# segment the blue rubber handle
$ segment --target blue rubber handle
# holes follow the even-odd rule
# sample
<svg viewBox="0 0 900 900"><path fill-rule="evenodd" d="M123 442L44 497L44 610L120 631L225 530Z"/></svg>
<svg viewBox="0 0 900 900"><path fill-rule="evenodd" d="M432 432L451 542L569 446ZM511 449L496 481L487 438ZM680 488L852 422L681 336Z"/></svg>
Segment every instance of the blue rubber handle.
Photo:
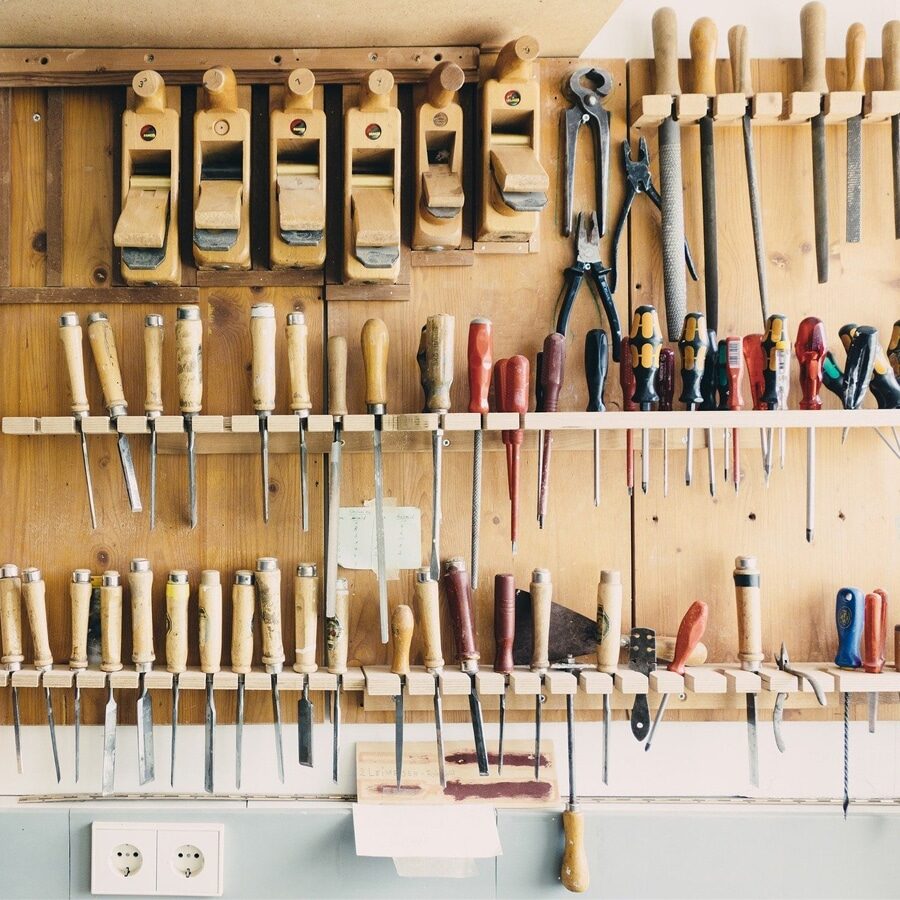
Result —
<svg viewBox="0 0 900 900"><path fill-rule="evenodd" d="M859 668L862 664L859 648L864 626L864 594L859 588L842 588L838 591L836 599L836 621L838 637L838 651L834 661L836 665L843 668Z"/></svg>

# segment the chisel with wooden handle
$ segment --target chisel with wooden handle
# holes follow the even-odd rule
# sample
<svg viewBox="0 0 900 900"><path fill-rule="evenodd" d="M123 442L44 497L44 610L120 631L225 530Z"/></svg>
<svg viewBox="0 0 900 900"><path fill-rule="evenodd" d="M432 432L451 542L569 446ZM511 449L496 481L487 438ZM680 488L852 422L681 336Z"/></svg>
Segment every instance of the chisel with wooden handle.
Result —
<svg viewBox="0 0 900 900"><path fill-rule="evenodd" d="M131 559L128 578L131 601L132 629L132 660L139 675L139 684L136 708L138 762L139 783L144 784L155 779L155 769L153 735L152 702L146 686L146 674L151 671L155 656L153 646L152 590L153 576L149 560L144 558Z"/></svg>
<svg viewBox="0 0 900 900"><path fill-rule="evenodd" d="M257 560L255 576L262 632L262 661L266 671L271 676L271 688L277 771L280 782L284 783L284 766L280 699L278 677L282 670L285 658L281 622L281 572L278 566L278 559L271 557L262 557Z"/></svg>
<svg viewBox="0 0 900 900"><path fill-rule="evenodd" d="M150 434L150 529L155 529L156 519L157 469L158 444L156 421L163 411L162 387L162 355L164 338L163 317L158 314L150 314L145 317L144 326L146 389L144 408Z"/></svg>
<svg viewBox="0 0 900 900"><path fill-rule="evenodd" d="M764 657L762 649L761 624L760 575L755 557L738 556L736 560L733 576L737 606L739 654L742 670L758 672ZM759 781L757 730L756 695L748 691L746 698L750 779L753 786L758 787Z"/></svg>
<svg viewBox="0 0 900 900"><path fill-rule="evenodd" d="M409 658L411 641L414 627L414 618L412 610L408 605L402 604L396 607L391 617L392 657L390 671L399 676L399 693L394 697L395 711L395 754L396 784L397 790L401 788L404 744L404 691L410 670Z"/></svg>
<svg viewBox="0 0 900 900"><path fill-rule="evenodd" d="M250 312L250 325L252 349L251 388L253 406L259 420L263 519L266 524L269 520L269 439L268 420L275 408L276 397L275 348L276 328L274 306L270 303L257 303L252 306Z"/></svg>
<svg viewBox="0 0 900 900"><path fill-rule="evenodd" d="M882 28L882 41L883 91L900 91L900 19L889 20ZM900 240L900 112L891 117L892 176L894 213L895 238Z"/></svg>
<svg viewBox="0 0 900 900"><path fill-rule="evenodd" d="M316 641L318 614L318 580L317 567L311 563L302 563L297 566L294 582L295 628L295 660L292 670L304 676L302 692L298 702L298 756L300 765L313 767L313 708L309 693L309 675L317 671L316 654Z"/></svg>
<svg viewBox="0 0 900 900"><path fill-rule="evenodd" d="M621 633L623 591L620 572L616 570L602 570L597 591L597 670L612 676L618 668ZM603 693L603 740L602 777L604 784L608 784L609 758L609 742L611 722L610 697L609 693Z"/></svg>
<svg viewBox="0 0 900 900"><path fill-rule="evenodd" d="M471 580L473 591L478 586L483 450L483 429L486 424L486 415L490 412L488 400L493 362L492 324L489 319L479 317L472 320L469 328L467 354L469 393L469 412L479 414L481 418L479 426L473 433L473 458L471 552Z"/></svg>
<svg viewBox="0 0 900 900"><path fill-rule="evenodd" d="M515 666L512 651L515 634L515 601L516 593L514 576L510 574L496 574L494 582L494 633L496 646L493 670L504 675L504 689L499 698L498 771L498 775L502 774L504 754L504 738L506 711L506 690L509 684L509 676Z"/></svg>
<svg viewBox="0 0 900 900"><path fill-rule="evenodd" d="M200 308L196 305L178 307L176 315L176 357L179 391L179 406L183 419L187 439L189 520L191 528L195 528L198 520L197 509L196 449L193 419L201 411L203 382L202 332L203 328L200 318Z"/></svg>
<svg viewBox="0 0 900 900"><path fill-rule="evenodd" d="M207 793L214 793L214 772L215 728L217 719L214 695L214 684L215 674L220 671L223 635L222 611L223 603L220 572L216 570L203 570L201 574L198 592L200 669L205 675L205 686L206 702L204 728L204 788Z"/></svg>
<svg viewBox="0 0 900 900"><path fill-rule="evenodd" d="M291 387L291 408L298 418L301 505L300 514L302 531L309 531L308 486L308 461L307 438L309 415L311 404L308 379L308 331L303 312L292 312L287 315L286 333Z"/></svg>
<svg viewBox="0 0 900 900"><path fill-rule="evenodd" d="M422 567L416 570L414 585L414 595L417 620L423 634L423 661L426 669L434 678L434 715L439 781L442 787L446 786L444 753L441 690L441 675L444 665L441 643L438 583L431 578L430 569Z"/></svg>
<svg viewBox="0 0 900 900"><path fill-rule="evenodd" d="M530 587L532 604L533 644L531 671L540 676L540 689L535 698L535 739L534 762L534 780L540 780L542 708L545 701L544 689L545 685L545 677L550 665L549 651L550 616L552 597L552 587L550 571L546 569L533 569Z"/></svg>
<svg viewBox="0 0 900 900"><path fill-rule="evenodd" d="M332 774L334 783L338 782L340 738L342 679L348 668L347 664L349 635L349 591L347 578L337 578L335 584L335 607L333 616L326 616L325 627L325 664L328 671L336 676L336 688L332 700L333 756Z"/></svg>
<svg viewBox="0 0 900 900"><path fill-rule="evenodd" d="M328 410L333 419L333 438L329 453L328 505L326 539L326 594L325 615L328 620L335 616L337 574L338 564L337 560L341 480L341 463L343 416L348 413L346 393L347 359L347 344L344 336L333 336L328 339L327 348L328 361L327 368Z"/></svg>
<svg viewBox="0 0 900 900"><path fill-rule="evenodd" d="M846 239L848 243L860 242L861 236L862 157L862 108L846 121ZM858 22L849 27L846 38L846 47L847 91L865 93L866 37L865 27Z"/></svg>
<svg viewBox="0 0 900 900"><path fill-rule="evenodd" d="M81 691L79 676L88 666L87 644L91 594L92 594L91 573L89 569L75 569L72 574L69 588L71 612L71 628L72 640L69 666L73 673L73 690L75 781L79 782L80 772ZM3 602L3 584L0 576L0 608ZM2 618L2 609L0 609L0 618Z"/></svg>
<svg viewBox="0 0 900 900"><path fill-rule="evenodd" d="M117 740L117 704L115 700L111 674L123 669L121 657L123 602L123 591L118 571L109 570L103 573L100 590L101 642L101 670L107 673L107 701L104 718L104 748L102 774L102 794L112 793L114 786Z"/></svg>
<svg viewBox="0 0 900 900"><path fill-rule="evenodd" d="M2 641L2 655L0 659L6 671L10 673L20 670L25 657L23 647L21 609L21 582L18 566L8 563L0 567L0 641ZM10 675L9 679L14 728L14 739L18 773L23 774L23 768L21 748L20 711L18 696L18 689Z"/></svg>
<svg viewBox="0 0 900 900"><path fill-rule="evenodd" d="M166 670L173 675L172 686L172 708L170 764L170 786L174 787L174 778L176 758L176 746L180 693L179 677L187 669L188 639L188 609L190 589L187 570L171 570L168 576L166 588Z"/></svg>
<svg viewBox="0 0 900 900"><path fill-rule="evenodd" d="M234 575L234 581L232 589L232 623L231 668L238 676L236 707L236 753L235 786L240 791L242 770L242 745L245 703L246 675L252 671L253 643L253 623L255 603L255 590L253 573L248 570L237 570Z"/></svg>

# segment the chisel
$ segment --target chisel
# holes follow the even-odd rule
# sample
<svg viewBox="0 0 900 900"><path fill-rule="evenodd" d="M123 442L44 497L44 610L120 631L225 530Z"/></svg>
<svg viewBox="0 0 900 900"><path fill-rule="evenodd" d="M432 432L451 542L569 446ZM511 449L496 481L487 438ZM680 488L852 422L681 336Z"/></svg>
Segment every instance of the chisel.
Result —
<svg viewBox="0 0 900 900"><path fill-rule="evenodd" d="M127 413L127 403L124 396L121 372L113 332L105 313L95 312L88 316L87 331L104 398L111 425L116 430L118 417ZM118 432L117 445L127 494L132 512L140 512L142 508L137 480L129 442L126 433Z"/></svg>
<svg viewBox="0 0 900 900"><path fill-rule="evenodd" d="M291 410L298 416L301 506L300 510L301 526L304 532L309 531L309 521L308 500L309 496L308 479L308 461L307 440L308 420L311 404L308 380L308 331L303 312L292 312L287 315L286 333L291 387Z"/></svg>
<svg viewBox="0 0 900 900"><path fill-rule="evenodd" d="M900 18L886 22L882 31L882 61L884 75L882 89L886 91L900 91ZM900 240L900 113L891 116L892 168L895 238Z"/></svg>
<svg viewBox="0 0 900 900"><path fill-rule="evenodd" d="M485 776L489 774L481 705L476 680L480 655L477 646L477 635L474 617L474 605L464 559L455 557L444 562L443 583L455 645L457 660L462 671L469 675L471 683L469 698L470 714L473 730L476 759L480 775Z"/></svg>
<svg viewBox="0 0 900 900"><path fill-rule="evenodd" d="M869 673L880 674L883 670L885 659L885 647L887 631L887 594L882 590L877 590L865 595L865 614L863 648L863 670ZM875 732L878 708L878 693L872 690L868 695L868 726L870 734Z"/></svg>
<svg viewBox="0 0 900 900"><path fill-rule="evenodd" d="M232 591L232 623L231 668L238 676L236 707L235 782L236 789L240 790L242 770L242 747L245 701L245 685L246 675L252 671L253 643L253 621L255 602L255 593L253 573L248 570L237 570L234 575L234 581Z"/></svg>
<svg viewBox="0 0 900 900"><path fill-rule="evenodd" d="M83 419L90 413L86 390L83 352L82 331L77 313L68 312L59 317L59 333L64 348L72 403L70 407L74 418L76 430L80 437L92 529L96 529L96 516L88 452L87 437L83 430Z"/></svg>
<svg viewBox="0 0 900 900"><path fill-rule="evenodd" d="M656 391L659 397L658 407L659 411L672 411L673 407L675 380L675 372L674 351L669 347L661 347L658 366L655 382ZM668 429L663 428L663 496L668 497L669 473Z"/></svg>
<svg viewBox="0 0 900 900"><path fill-rule="evenodd" d="M597 671L613 676L618 668L621 636L622 606L622 588L620 571L615 570L602 570L597 591ZM610 693L603 693L603 735L602 778L604 784L608 784L609 760L609 743L611 722Z"/></svg>
<svg viewBox="0 0 900 900"><path fill-rule="evenodd" d="M198 592L200 669L205 675L205 686L206 702L204 728L204 788L207 793L214 793L214 762L216 714L214 691L215 674L220 671L223 635L222 618L223 599L220 573L216 570L202 570Z"/></svg>
<svg viewBox="0 0 900 900"><path fill-rule="evenodd" d="M846 240L850 243L860 242L861 236L862 150L862 108L856 114L848 118L846 124L846 146L847 150L846 171ZM849 27L846 38L846 47L847 91L865 93L866 37L865 27L858 22Z"/></svg>
<svg viewBox="0 0 900 900"><path fill-rule="evenodd" d="M835 663L839 668L858 669L862 664L859 648L864 626L864 596L862 591L856 588L841 588L836 595L836 620L838 643ZM843 697L843 815L846 820L849 804L849 713L850 695L845 691Z"/></svg>
<svg viewBox="0 0 900 900"><path fill-rule="evenodd" d="M365 393L367 413L374 416L374 428L373 433L376 551L379 601L380 635L382 644L388 642L388 601L385 553L382 438L383 418L387 410L387 366L389 346L389 335L385 324L381 319L371 318L364 323L361 335L361 344L365 373L366 388Z"/></svg>
<svg viewBox="0 0 900 900"><path fill-rule="evenodd" d="M81 693L79 676L88 666L87 644L91 594L92 594L91 573L89 569L75 569L72 574L69 590L70 595L72 640L69 666L73 673L74 750L75 764L75 782L79 782L80 772ZM2 606L2 579L0 579L0 606Z"/></svg>
<svg viewBox="0 0 900 900"><path fill-rule="evenodd" d="M3 655L0 659L8 673L19 671L24 660L21 614L21 581L17 565L7 563L0 567L0 635ZM18 690L10 674L9 679L14 728L14 739L18 773L23 774L21 747L20 716Z"/></svg>
<svg viewBox="0 0 900 900"><path fill-rule="evenodd" d="M164 321L161 314L148 314L144 321L144 333L146 388L144 407L150 435L150 529L155 529L156 519L157 469L158 446L156 421L163 411L162 386L162 355L164 336Z"/></svg>
<svg viewBox="0 0 900 900"><path fill-rule="evenodd" d="M401 786L404 743L404 691L410 670L409 658L411 641L414 627L414 618L412 610L408 605L400 604L395 609L391 618L391 635L393 646L390 672L399 676L399 693L394 696L395 712L395 754L396 786L399 791Z"/></svg>
<svg viewBox="0 0 900 900"><path fill-rule="evenodd" d="M438 583L430 577L430 568L421 568L416 570L414 585L415 608L419 626L423 634L423 661L426 669L434 678L434 718L439 780L441 787L446 786L443 735L443 728L441 690L441 676L444 664L441 642Z"/></svg>
<svg viewBox="0 0 900 900"><path fill-rule="evenodd" d="M278 566L278 559L271 557L262 557L257 560L255 578L259 608L259 617L262 629L262 662L271 679L271 690L277 771L280 782L284 783L284 765L280 698L278 680L278 676L282 670L285 657L283 646L281 619L281 572Z"/></svg>
<svg viewBox="0 0 900 900"><path fill-rule="evenodd" d="M123 601L123 591L118 572L110 570L103 573L100 591L101 638L101 670L107 673L107 701L104 718L104 748L102 772L102 794L113 793L114 786L117 740L117 710L111 674L123 669L121 656Z"/></svg>
<svg viewBox="0 0 900 900"><path fill-rule="evenodd" d="M650 411L653 403L659 400L655 388L656 376L659 366L662 339L657 312L652 306L642 305L637 308L633 315L629 340L631 364L635 382L635 389L631 399L645 412ZM642 493L647 494L649 483L649 428L642 427Z"/></svg>
<svg viewBox="0 0 900 900"><path fill-rule="evenodd" d="M262 501L264 522L269 523L269 441L268 420L275 407L276 392L275 353L276 324L274 306L270 303L259 303L252 306L250 312L250 326L252 349L251 389L253 405L259 420Z"/></svg>
<svg viewBox="0 0 900 900"><path fill-rule="evenodd" d="M326 601L325 614L328 619L335 617L335 596L338 564L337 559L341 483L341 463L343 416L347 414L346 385L347 363L347 340L341 336L333 336L328 339L327 348L328 361L327 368L328 410L333 419L333 438L329 453L328 501L326 543Z"/></svg>
<svg viewBox="0 0 900 900"><path fill-rule="evenodd" d="M546 698L544 692L546 674L550 667L549 652L550 617L552 597L552 585L550 572L546 569L533 569L530 587L532 608L533 642L532 656L530 670L540 676L540 688L535 698L535 738L534 761L534 780L540 780L542 708Z"/></svg>
<svg viewBox="0 0 900 900"><path fill-rule="evenodd" d="M799 404L801 409L813 411L822 409L822 402L819 394L822 382L826 345L825 327L821 320L815 317L806 317L799 325L795 349L800 371L799 375L802 394ZM806 542L812 542L814 533L815 492L815 429L809 426L807 433L806 527Z"/></svg>
<svg viewBox="0 0 900 900"><path fill-rule="evenodd" d="M316 639L318 615L318 582L317 567L311 563L302 563L297 566L294 583L295 629L295 660L292 670L303 675L303 688L298 703L298 757L300 765L313 767L313 708L309 695L309 675L317 671L316 654Z"/></svg>
<svg viewBox="0 0 900 900"><path fill-rule="evenodd" d="M489 319L478 317L470 322L467 351L469 394L469 412L481 415L479 427L473 431L472 525L471 544L471 580L473 591L478 587L482 472L483 452L483 430L489 410L488 398L493 364L492 324Z"/></svg>
<svg viewBox="0 0 900 900"><path fill-rule="evenodd" d="M760 575L755 557L738 556L733 575L737 606L739 654L743 671L758 672L764 656L762 649L760 589ZM746 699L750 779L753 786L759 787L756 699L755 693L747 692Z"/></svg>
<svg viewBox="0 0 900 900"><path fill-rule="evenodd" d="M335 607L333 616L327 616L325 622L325 664L330 673L336 675L336 688L332 700L333 756L332 776L334 783L338 782L340 739L342 679L347 670L347 665L349 630L349 594L347 578L337 578L335 584Z"/></svg>
<svg viewBox="0 0 900 900"><path fill-rule="evenodd" d="M588 393L588 412L605 412L604 393L608 371L609 353L609 341L605 331L601 329L592 329L585 334L584 362ZM593 466L594 506L599 508L601 491L601 430L596 428L593 432Z"/></svg>
<svg viewBox="0 0 900 900"><path fill-rule="evenodd" d="M183 419L187 440L189 517L191 528L195 528L198 520L197 507L196 452L193 419L202 409L203 368L202 345L202 325L199 305L178 306L176 316L176 359L179 389L179 406Z"/></svg>
<svg viewBox="0 0 900 900"><path fill-rule="evenodd" d="M514 666L512 651L515 634L515 583L513 574L496 574L494 582L494 632L496 649L493 670L504 675L504 689L499 698L498 771L498 775L502 774L504 754L504 738L506 711L506 690L509 684L509 676Z"/></svg>
<svg viewBox="0 0 900 900"><path fill-rule="evenodd" d="M166 668L173 676L172 689L171 747L170 756L170 786L174 787L174 779L176 756L176 744L180 696L179 685L180 674L186 671L188 647L187 641L188 623L188 608L190 589L187 570L174 570L169 572L166 588Z"/></svg>
<svg viewBox="0 0 900 900"><path fill-rule="evenodd" d="M139 675L139 683L136 712L139 783L144 784L155 779L152 703L146 684L146 674L151 670L154 662L152 600L153 573L148 559L136 558L131 560L128 577L131 602L132 632L132 660Z"/></svg>
<svg viewBox="0 0 900 900"><path fill-rule="evenodd" d="M559 395L564 380L565 352L565 337L558 333L552 333L544 339L539 376L541 387L538 412L557 412ZM552 430L546 429L541 431L542 437L541 447L542 451L539 470L538 511L538 527L542 529L547 513L549 490L550 459L552 444Z"/></svg>

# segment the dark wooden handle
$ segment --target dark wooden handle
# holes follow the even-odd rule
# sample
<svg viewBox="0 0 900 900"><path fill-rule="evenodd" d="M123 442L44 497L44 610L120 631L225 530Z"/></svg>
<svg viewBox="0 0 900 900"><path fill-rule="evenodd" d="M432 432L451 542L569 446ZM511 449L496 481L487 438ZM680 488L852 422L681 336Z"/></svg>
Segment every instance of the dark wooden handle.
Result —
<svg viewBox="0 0 900 900"><path fill-rule="evenodd" d="M557 411L560 391L563 383L565 356L565 337L558 333L552 333L545 338L541 357L540 373L541 397L540 411L549 412Z"/></svg>
<svg viewBox="0 0 900 900"><path fill-rule="evenodd" d="M507 363L504 390L504 410L508 412L515 412L523 416L528 410L529 390L529 362L527 358L521 355L510 357Z"/></svg>
<svg viewBox="0 0 900 900"><path fill-rule="evenodd" d="M425 395L425 411L430 412L447 412L450 408L450 391L454 375L454 344L455 320L453 316L445 314L439 314L428 317L423 334L421 347L424 357L420 362L422 384Z"/></svg>
<svg viewBox="0 0 900 900"><path fill-rule="evenodd" d="M667 667L669 671L679 674L684 674L685 667L689 658L704 634L708 619L708 605L701 601L695 601L686 612L680 624L676 638L674 657Z"/></svg>
<svg viewBox="0 0 900 900"><path fill-rule="evenodd" d="M494 627L496 647L493 671L507 674L512 671L514 664L512 652L515 630L515 580L512 574L496 574L494 584Z"/></svg>
<svg viewBox="0 0 900 900"><path fill-rule="evenodd" d="M492 322L485 318L476 318L471 321L469 329L467 354L469 385L469 404L468 411L474 413L487 414L489 410L488 398L490 387L493 361L492 354Z"/></svg>
<svg viewBox="0 0 900 900"><path fill-rule="evenodd" d="M443 576L443 584L450 617L457 657L463 669L467 671L477 671L477 662L480 657L477 647L477 636L472 612L471 589L467 572L461 560L450 560L445 565Z"/></svg>
<svg viewBox="0 0 900 900"><path fill-rule="evenodd" d="M884 659L883 654L885 631L884 627L886 608L883 597L875 592L865 595L865 614L863 648L863 669L869 673L878 673L882 671Z"/></svg>

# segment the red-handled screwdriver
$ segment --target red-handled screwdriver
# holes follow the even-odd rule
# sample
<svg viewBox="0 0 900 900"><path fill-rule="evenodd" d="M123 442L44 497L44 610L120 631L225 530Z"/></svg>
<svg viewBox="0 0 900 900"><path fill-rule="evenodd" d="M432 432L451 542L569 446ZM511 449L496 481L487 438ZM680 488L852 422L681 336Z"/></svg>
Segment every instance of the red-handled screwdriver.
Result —
<svg viewBox="0 0 900 900"><path fill-rule="evenodd" d="M542 352L539 378L541 387L540 394L541 401L538 412L557 412L559 395L563 383L565 356L565 337L558 333L552 333L545 338ZM543 524L546 517L549 488L550 455L552 444L552 432L544 429L543 433L540 466L538 501L538 518L539 528L543 528Z"/></svg>
<svg viewBox="0 0 900 900"><path fill-rule="evenodd" d="M529 384L529 363L526 357L517 355L505 360L499 361L495 367L496 376L495 389L498 393L498 404L503 412L513 412L523 416L527 411ZM517 545L520 450L524 435L522 429L503 431L503 439L507 447L508 478L511 507L511 539L512 553L516 553Z"/></svg>
<svg viewBox="0 0 900 900"><path fill-rule="evenodd" d="M483 451L483 429L486 423L485 417L489 411L488 397L490 388L492 364L492 324L490 319L479 317L472 320L469 328L467 353L469 392L468 412L480 414L482 420L473 435L473 466L471 534L471 582L473 590L477 588L479 565L479 546Z"/></svg>
<svg viewBox="0 0 900 900"><path fill-rule="evenodd" d="M823 407L819 394L821 389L825 356L827 348L824 323L816 317L806 317L799 325L795 349L800 369L800 381L802 393L799 408L806 410L819 410ZM807 473L806 496L806 540L812 542L814 531L815 503L815 429L810 426L807 430Z"/></svg>
<svg viewBox="0 0 900 900"><path fill-rule="evenodd" d="M762 348L763 334L752 334L743 337L743 354L747 370L752 402L754 411L768 409L762 398L765 388L765 383L763 375L765 364L764 352ZM761 453L767 486L769 474L766 465L768 453L765 428L760 428Z"/></svg>
<svg viewBox="0 0 900 900"><path fill-rule="evenodd" d="M635 411L638 405L633 401L635 386L635 381L631 363L630 340L627 336L621 339L621 356L619 366L620 385L622 392L623 411ZM633 496L634 484L634 465L633 436L630 428L626 432L626 483L629 496Z"/></svg>

